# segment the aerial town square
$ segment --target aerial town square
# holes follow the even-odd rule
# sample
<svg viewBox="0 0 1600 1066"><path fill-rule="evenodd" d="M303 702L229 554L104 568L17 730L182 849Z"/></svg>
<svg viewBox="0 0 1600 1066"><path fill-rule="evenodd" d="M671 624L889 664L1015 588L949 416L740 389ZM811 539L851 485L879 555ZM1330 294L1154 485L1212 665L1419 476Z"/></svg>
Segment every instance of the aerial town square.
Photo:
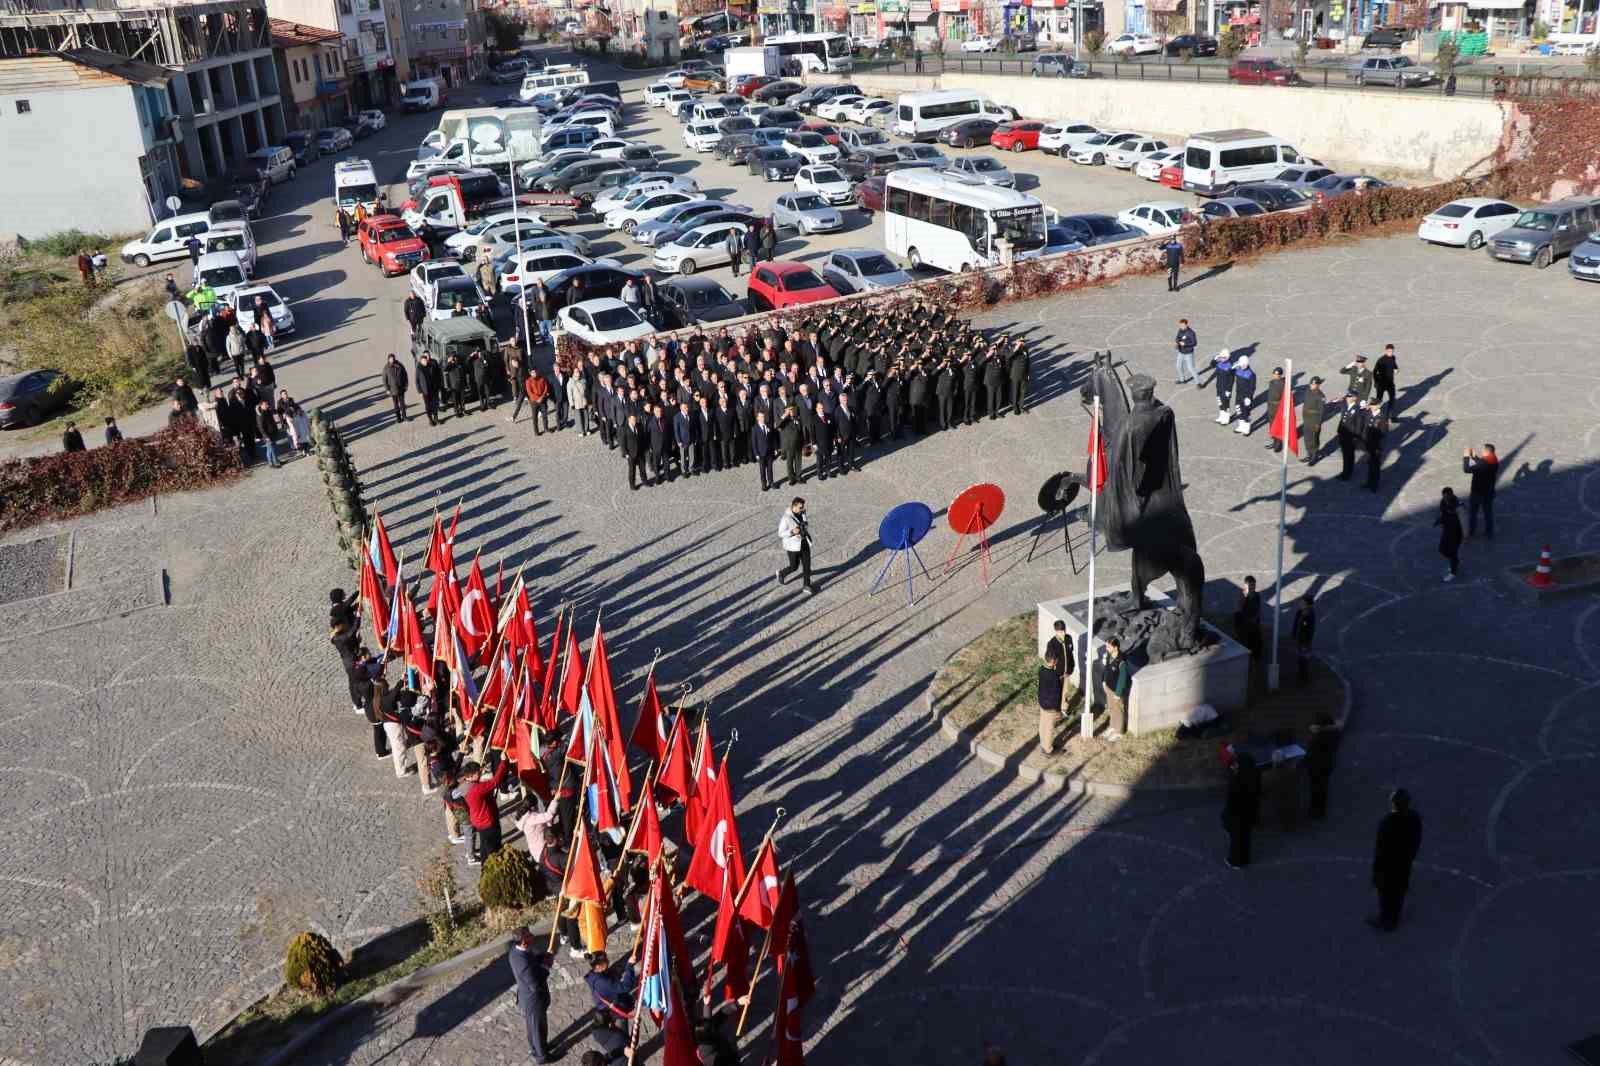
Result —
<svg viewBox="0 0 1600 1066"><path fill-rule="evenodd" d="M0 699L0 1066L522 1064L1551 1066L1600 1060L1600 376L1593 367L1600 260L1600 42L1593 3L1150 2L581 3L361 0L7 0L0 27Z"/></svg>

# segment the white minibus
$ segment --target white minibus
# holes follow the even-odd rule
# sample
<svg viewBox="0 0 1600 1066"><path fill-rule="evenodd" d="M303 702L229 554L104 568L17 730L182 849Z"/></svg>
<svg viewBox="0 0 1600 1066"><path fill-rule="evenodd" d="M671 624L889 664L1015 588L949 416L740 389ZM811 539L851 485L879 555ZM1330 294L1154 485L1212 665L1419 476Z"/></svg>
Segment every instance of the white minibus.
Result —
<svg viewBox="0 0 1600 1066"><path fill-rule="evenodd" d="M1037 254L1046 244L1045 210L1038 198L1007 188L965 184L937 171L921 168L890 172L885 179L883 219L885 246L890 253L904 257L914 268L926 265L953 272L1000 264L999 239L1009 240L1016 258Z"/></svg>
<svg viewBox="0 0 1600 1066"><path fill-rule="evenodd" d="M548 66L531 71L523 78L519 92L520 99L527 101L542 93L553 89L588 84L590 80L589 72L585 66L570 64L548 65Z"/></svg>
<svg viewBox="0 0 1600 1066"><path fill-rule="evenodd" d="M998 122L1010 121L1016 117L1012 109L996 104L983 95L970 90L942 90L899 95L894 131L917 141L932 141L939 131L951 125L973 118L988 118Z"/></svg>
<svg viewBox="0 0 1600 1066"><path fill-rule="evenodd" d="M1183 159L1183 188L1203 196L1223 196L1238 184L1274 178L1284 167L1305 162L1295 148L1262 131L1245 128L1192 134L1185 144Z"/></svg>

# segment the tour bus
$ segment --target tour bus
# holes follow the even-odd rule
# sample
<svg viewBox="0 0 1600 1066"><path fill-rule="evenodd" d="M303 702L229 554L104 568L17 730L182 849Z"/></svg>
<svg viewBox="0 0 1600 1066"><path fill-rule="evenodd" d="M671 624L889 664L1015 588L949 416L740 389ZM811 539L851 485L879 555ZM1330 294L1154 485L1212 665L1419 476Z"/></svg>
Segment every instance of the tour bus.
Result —
<svg viewBox="0 0 1600 1066"><path fill-rule="evenodd" d="M791 62L797 62L802 73L832 72L839 73L852 71L853 61L849 37L842 33L821 32L817 33L795 33L765 37L760 44L778 48L782 73L789 74Z"/></svg>
<svg viewBox="0 0 1600 1066"><path fill-rule="evenodd" d="M913 268L925 265L952 272L1001 264L998 240L1009 240L1016 258L1036 256L1046 244L1045 208L1037 198L1012 189L963 183L931 169L919 168L890 172L885 179L883 218L886 250L907 259Z"/></svg>
<svg viewBox="0 0 1600 1066"><path fill-rule="evenodd" d="M588 84L590 80L589 72L585 66L574 64L555 64L531 71L524 76L519 92L519 98L525 101L530 100L540 93L559 88Z"/></svg>
<svg viewBox="0 0 1600 1066"><path fill-rule="evenodd" d="M981 94L970 90L942 90L899 95L895 132L917 141L932 141L943 128L969 119L986 118L999 122L1010 121L1016 117L1012 109L996 104Z"/></svg>
<svg viewBox="0 0 1600 1066"><path fill-rule="evenodd" d="M337 162L334 169L334 202L351 212L358 204L364 206L369 213L375 210L379 191L379 185L371 161L364 159L348 159Z"/></svg>
<svg viewBox="0 0 1600 1066"><path fill-rule="evenodd" d="M1252 129L1232 129L1192 134L1184 145L1182 187L1203 196L1223 196L1240 183L1272 179L1286 167L1307 162L1294 148L1272 135Z"/></svg>

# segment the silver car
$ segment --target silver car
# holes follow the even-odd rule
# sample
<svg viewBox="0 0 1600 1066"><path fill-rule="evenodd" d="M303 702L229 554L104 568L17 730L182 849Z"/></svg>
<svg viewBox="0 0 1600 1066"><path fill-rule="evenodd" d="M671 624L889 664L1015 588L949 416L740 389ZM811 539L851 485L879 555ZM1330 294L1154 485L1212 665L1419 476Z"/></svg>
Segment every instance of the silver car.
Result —
<svg viewBox="0 0 1600 1066"><path fill-rule="evenodd" d="M674 206L648 221L642 222L636 227L632 236L635 241L647 247L656 247L671 232L679 231L695 217L725 211L751 212L751 207L719 201L696 200Z"/></svg>
<svg viewBox="0 0 1600 1066"><path fill-rule="evenodd" d="M883 252L875 249L861 248L836 251L830 254L821 270L822 277L841 294L890 288L909 283L914 279L897 265Z"/></svg>
<svg viewBox="0 0 1600 1066"><path fill-rule="evenodd" d="M1010 171L991 156L977 155L963 157L952 162L945 171L952 176L968 184L978 184L1010 188L1015 186L1015 177Z"/></svg>
<svg viewBox="0 0 1600 1066"><path fill-rule="evenodd" d="M775 227L792 229L799 233L806 234L836 231L843 227L843 216L838 210L828 205L816 193L791 193L778 197L772 205L771 218Z"/></svg>
<svg viewBox="0 0 1600 1066"><path fill-rule="evenodd" d="M1421 66L1407 56L1375 56L1363 59L1351 69L1350 76L1358 84L1373 84L1392 85L1403 88L1428 84L1438 79L1435 71L1430 68Z"/></svg>
<svg viewBox="0 0 1600 1066"><path fill-rule="evenodd" d="M700 269L731 262L731 255L727 246L729 233L735 233L742 243L748 227L741 222L721 222L695 228L683 233L675 241L655 250L651 264L659 271L689 275Z"/></svg>

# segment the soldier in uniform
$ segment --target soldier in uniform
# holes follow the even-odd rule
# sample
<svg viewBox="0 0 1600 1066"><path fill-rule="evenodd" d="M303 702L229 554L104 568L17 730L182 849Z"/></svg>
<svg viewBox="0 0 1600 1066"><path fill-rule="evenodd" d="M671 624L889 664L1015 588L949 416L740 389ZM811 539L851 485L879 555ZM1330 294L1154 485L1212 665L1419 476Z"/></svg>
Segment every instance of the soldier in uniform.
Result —
<svg viewBox="0 0 1600 1066"><path fill-rule="evenodd" d="M1312 377L1302 403L1300 428L1303 442L1301 462L1314 466L1320 456L1320 438L1325 409L1326 398L1321 388L1324 379L1318 377Z"/></svg>

